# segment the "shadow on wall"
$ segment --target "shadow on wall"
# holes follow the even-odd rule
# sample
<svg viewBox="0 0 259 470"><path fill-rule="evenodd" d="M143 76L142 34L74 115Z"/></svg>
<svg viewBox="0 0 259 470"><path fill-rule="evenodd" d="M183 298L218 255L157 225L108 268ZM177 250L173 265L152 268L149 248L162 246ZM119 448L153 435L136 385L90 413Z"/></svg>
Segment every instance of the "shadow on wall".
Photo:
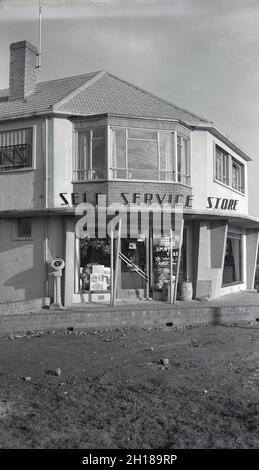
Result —
<svg viewBox="0 0 259 470"><path fill-rule="evenodd" d="M0 301L13 300L28 300L45 296L46 265L43 261L43 238L41 232L39 222L34 240L18 241L13 240L12 236L12 226L13 220L5 221L1 220L0 225L2 229L0 232L1 241L0 244ZM4 240L1 236L4 232Z"/></svg>

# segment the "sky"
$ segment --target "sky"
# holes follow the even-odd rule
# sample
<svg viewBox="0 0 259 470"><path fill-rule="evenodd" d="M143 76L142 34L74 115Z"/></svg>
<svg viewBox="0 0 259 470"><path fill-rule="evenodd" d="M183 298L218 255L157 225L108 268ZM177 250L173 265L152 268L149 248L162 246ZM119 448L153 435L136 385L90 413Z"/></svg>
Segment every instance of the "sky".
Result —
<svg viewBox="0 0 259 470"><path fill-rule="evenodd" d="M259 48L259 0L42 0L42 68L40 74L41 81L104 69L168 100L213 121L217 127L243 147L255 160L249 164L249 207L251 215L259 217ZM36 45L38 44L38 0L0 0L0 89L8 88L9 60L9 43L26 39Z"/></svg>

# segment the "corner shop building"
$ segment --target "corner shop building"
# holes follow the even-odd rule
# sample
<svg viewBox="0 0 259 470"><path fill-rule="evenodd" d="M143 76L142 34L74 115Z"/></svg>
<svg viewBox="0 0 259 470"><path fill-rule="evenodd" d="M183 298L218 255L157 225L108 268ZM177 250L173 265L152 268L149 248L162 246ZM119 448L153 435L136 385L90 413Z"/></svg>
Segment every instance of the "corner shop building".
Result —
<svg viewBox="0 0 259 470"><path fill-rule="evenodd" d="M99 195L106 196L107 204L120 203L126 207L167 203L174 213L176 203L183 203L184 230L179 282L192 280L195 297L207 295L213 298L228 293L253 288L258 244L258 220L248 215L248 195L247 166L252 158L242 148L209 121L153 95L106 72L99 72L40 83L36 82L36 49L29 42L21 41L10 46L10 87L0 92L0 261L0 301L23 300L53 296L52 279L49 275L51 261L58 256L64 258L66 264L62 281L62 295L64 304L68 306L76 302L109 300L110 240L105 238L89 242L78 240L75 231L75 206L82 201L96 206ZM163 299L163 287L168 281L168 270L164 237L157 237L152 222L145 238L141 231L132 237L122 239L121 252L130 262L119 260L117 298L146 298Z"/></svg>

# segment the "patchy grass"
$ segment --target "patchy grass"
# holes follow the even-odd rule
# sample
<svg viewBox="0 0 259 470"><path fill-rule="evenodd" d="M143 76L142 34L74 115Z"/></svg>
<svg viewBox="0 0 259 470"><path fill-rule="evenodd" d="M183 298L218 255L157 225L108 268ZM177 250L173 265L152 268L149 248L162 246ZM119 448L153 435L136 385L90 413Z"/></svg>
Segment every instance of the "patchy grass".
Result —
<svg viewBox="0 0 259 470"><path fill-rule="evenodd" d="M0 448L229 448L257 448L259 443L258 437L259 411L258 385L259 369L259 328L256 324L247 326L190 328L177 330L171 328L147 330L117 330L93 331L82 334L75 333L32 336L12 340L5 338L0 339ZM163 366L163 359L169 359L169 366ZM59 367L62 375L54 374ZM29 376L32 380L23 380Z"/></svg>

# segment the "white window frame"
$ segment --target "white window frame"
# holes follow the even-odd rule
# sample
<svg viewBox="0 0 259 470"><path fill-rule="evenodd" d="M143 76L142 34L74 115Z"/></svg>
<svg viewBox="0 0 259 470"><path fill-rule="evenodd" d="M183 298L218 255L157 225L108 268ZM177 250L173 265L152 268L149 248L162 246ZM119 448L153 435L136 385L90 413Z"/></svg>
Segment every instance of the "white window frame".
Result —
<svg viewBox="0 0 259 470"><path fill-rule="evenodd" d="M231 164L232 172L232 188L239 192L243 193L242 189L242 187L244 191L244 184L241 184L243 179L243 183L244 183L244 177L245 179L244 172L244 165L243 165L235 159L232 159L232 166ZM233 181L233 172L235 166L239 171L238 176L239 182L238 187L235 187Z"/></svg>
<svg viewBox="0 0 259 470"><path fill-rule="evenodd" d="M215 182L224 186L231 190L236 192L241 195L244 196L246 195L246 174L245 172L246 168L244 163L240 161L235 157L234 157L226 150L222 147L216 142L214 142L214 180ZM222 153L222 154L227 156L228 174L228 183L224 182L217 178L216 170L217 158L216 153L217 147ZM237 165L236 166L240 167L241 173L241 184L242 182L242 172L243 174L243 184L239 185L239 189L236 189L233 185L233 164Z"/></svg>
<svg viewBox="0 0 259 470"><path fill-rule="evenodd" d="M95 127L87 129L82 129L74 131L74 137L75 141L74 148L74 153L73 176L73 181L77 182L92 181L96 181L107 180L107 172L108 164L107 147L108 149L107 140L107 130L105 125L100 127ZM92 144L94 140L104 140L105 148L105 159L106 167L104 170L106 175L102 178L98 177L99 178L94 178L94 174L98 169L93 169L92 164ZM89 169L76 169L76 162L78 161L79 153L78 155L79 149L78 140L80 134L86 134L87 132L89 135ZM94 131L98 130L103 129L104 138L99 138L93 137ZM78 179L77 175L80 171L84 172L89 175L87 178Z"/></svg>
<svg viewBox="0 0 259 470"><path fill-rule="evenodd" d="M220 182L228 186L229 186L230 178L229 163L230 155L224 150L216 144L215 145L215 179ZM220 154L221 159L220 164L221 162L222 166L220 169L220 175L217 174L217 169L218 151Z"/></svg>
<svg viewBox="0 0 259 470"><path fill-rule="evenodd" d="M175 139L176 157L176 176L177 174L176 181L180 184L182 184L186 186L191 186L191 153L190 138L189 138L181 133L176 131L175 135ZM178 172L178 138L182 139L180 144L182 149L184 148L183 141L186 141L187 145L187 154L186 156L187 160L186 164L188 172L188 173L184 174ZM185 183L181 181L181 177L187 178L186 179Z"/></svg>
<svg viewBox="0 0 259 470"><path fill-rule="evenodd" d="M111 180L116 181L127 181L138 182L144 180L132 178L128 178L128 171L130 170L128 167L128 140L133 140L148 141L148 139L142 139L132 138L132 139L128 137L128 130L148 131L152 131L157 133L157 137L158 155L157 154L158 162L158 167L157 171L160 172L160 156L159 135L160 133L171 134L172 142L172 148L174 161L173 162L173 167L172 171L173 175L173 180L146 179L143 181L148 182L158 182L162 184L165 183L178 183L177 178L177 157L176 153L175 148L176 131L169 129L145 128L133 127L126 126L110 125L109 128L109 143L110 141L109 150L109 156L110 154L109 163L109 176ZM113 129L126 129L126 168L122 168L121 170L125 170L126 178L113 178L113 171L121 169L117 168L112 168L112 144L111 133ZM153 139L149 141L154 141Z"/></svg>

